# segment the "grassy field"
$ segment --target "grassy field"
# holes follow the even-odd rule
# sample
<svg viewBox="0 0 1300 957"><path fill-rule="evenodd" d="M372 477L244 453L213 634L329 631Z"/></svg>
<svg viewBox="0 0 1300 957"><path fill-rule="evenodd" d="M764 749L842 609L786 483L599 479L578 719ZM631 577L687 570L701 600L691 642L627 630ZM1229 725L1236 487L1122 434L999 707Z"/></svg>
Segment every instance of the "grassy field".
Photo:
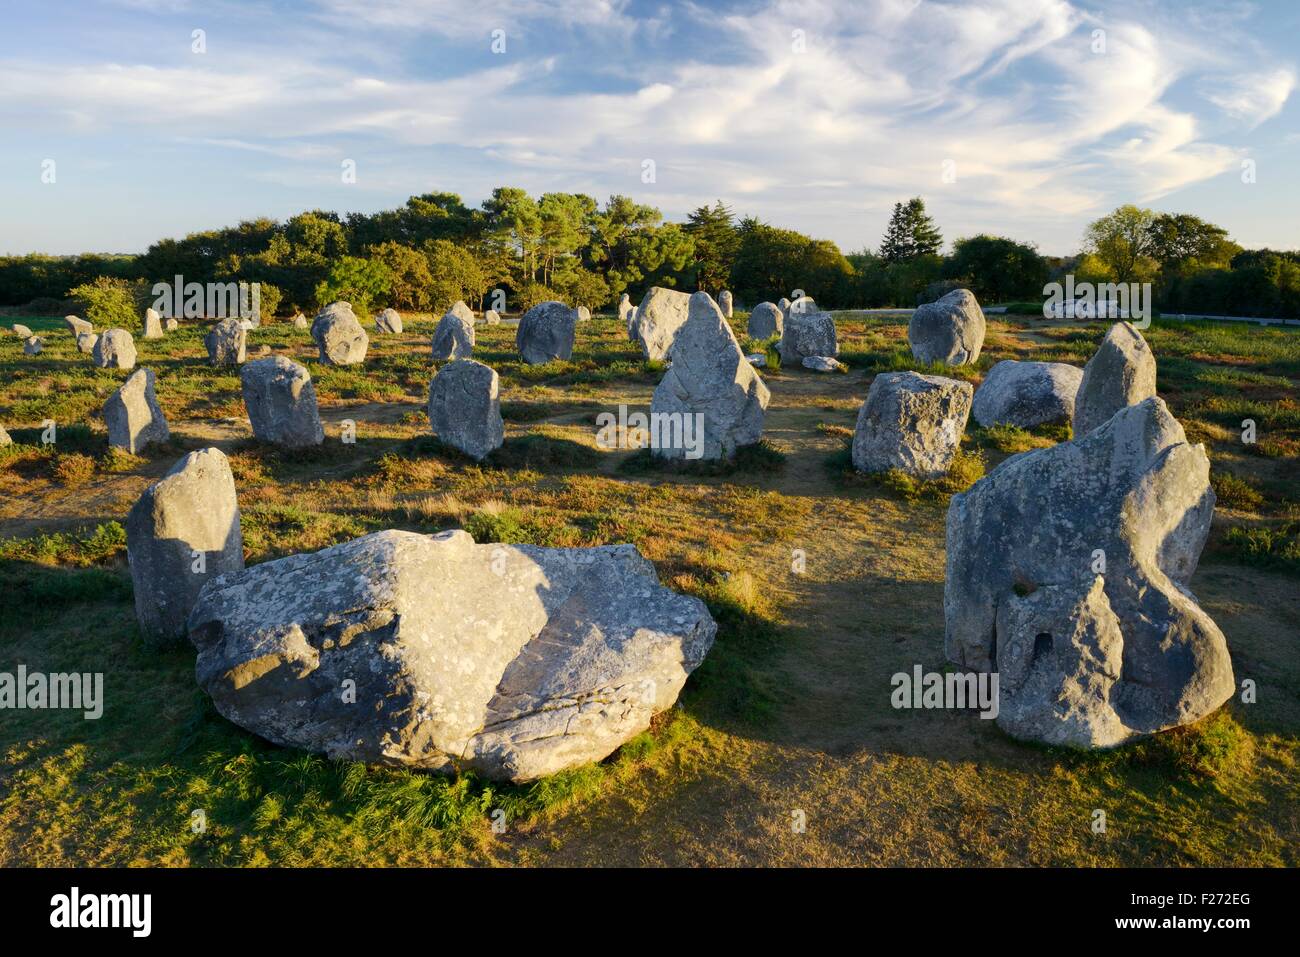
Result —
<svg viewBox="0 0 1300 957"><path fill-rule="evenodd" d="M209 368L199 330L189 325L159 341L137 340L140 365L154 370L174 441L139 458L109 451L99 408L127 374L95 369L54 322L40 357L23 357L18 338L0 333L0 421L16 441L0 457L0 670L104 671L107 705L98 722L68 712L5 711L0 726L0 864L337 865L341 864L1296 865L1300 846L1300 480L1300 336L1291 330L1160 322L1146 333L1159 361L1159 389L1194 440L1208 444L1219 502L1213 533L1192 588L1228 637L1237 677L1257 682L1258 703L1233 702L1201 724L1107 753L1081 754L1018 743L972 712L893 710L889 676L917 665L943 670L943 519L948 497L1013 452L1068 439L1068 430L968 429L959 470L946 482L919 484L859 477L846 468L845 447L872 375L912 367L902 316L837 315L846 376L772 369L765 446L729 470L667 472L648 467L643 454L597 449L595 415L622 402L645 410L663 367L645 362L614 320L581 325L573 360L528 368L514 354L512 327L480 328L476 357L501 373L507 444L481 467L443 449L427 433L430 317L408 317L404 335L374 338L364 368L322 368L306 331L280 323L251 332L249 341L307 364L315 380L328 440L319 450L288 454L253 442L234 371ZM247 560L255 563L393 527L427 532L465 526L477 539L573 546L632 541L655 563L665 584L705 599L720 624L717 644L674 708L609 760L524 787L343 764L270 746L218 717L194 682L192 652L147 653L137 635L121 523L132 502L185 451L210 445L225 449L237 475ZM1087 361L1106 327L1006 318L991 325L979 365L953 372L976 383L999 358ZM57 445L39 444L43 419L59 424ZM357 422L356 445L339 442L342 420ZM1241 421L1254 419L1259 441L1243 445ZM507 830L493 834L489 815L505 809ZM806 573L792 574L793 550L806 553ZM1093 833L1094 809L1106 811L1106 833Z"/></svg>

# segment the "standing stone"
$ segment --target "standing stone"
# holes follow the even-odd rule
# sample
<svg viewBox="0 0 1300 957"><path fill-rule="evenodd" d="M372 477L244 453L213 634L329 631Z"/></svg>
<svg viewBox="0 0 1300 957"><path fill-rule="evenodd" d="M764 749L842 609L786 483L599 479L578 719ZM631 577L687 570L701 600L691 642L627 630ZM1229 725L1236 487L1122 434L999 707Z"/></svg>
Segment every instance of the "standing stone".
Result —
<svg viewBox="0 0 1300 957"><path fill-rule="evenodd" d="M966 289L956 289L934 302L925 304L914 310L908 326L908 339L914 356L919 362L928 364L938 362L951 366L973 364L978 360L986 330L985 317L974 295Z"/></svg>
<svg viewBox="0 0 1300 957"><path fill-rule="evenodd" d="M457 315L465 322L472 326L475 321L473 310L462 300L458 300L449 308L448 312Z"/></svg>
<svg viewBox="0 0 1300 957"><path fill-rule="evenodd" d="M631 304L629 294L625 292L622 295L618 304L618 314L619 320L627 329L629 340L634 338L632 330L632 320L635 314L635 307Z"/></svg>
<svg viewBox="0 0 1300 957"><path fill-rule="evenodd" d="M375 322L377 332L388 334L399 334L403 332L403 324L400 314L392 308L386 308L376 316Z"/></svg>
<svg viewBox="0 0 1300 957"><path fill-rule="evenodd" d="M169 427L155 394L155 376L152 370L141 368L132 373L120 388L109 397L103 408L103 416L107 426L109 445L135 455L150 443L166 443L170 438Z"/></svg>
<svg viewBox="0 0 1300 957"><path fill-rule="evenodd" d="M163 330L161 316L156 310L151 307L145 311L143 323L143 337L146 339L158 339L163 337Z"/></svg>
<svg viewBox="0 0 1300 957"><path fill-rule="evenodd" d="M358 364L364 361L368 348L369 337L353 312L349 302L339 301L327 306L318 313L311 327L311 334L318 347L320 361L326 364L340 366Z"/></svg>
<svg viewBox="0 0 1300 957"><path fill-rule="evenodd" d="M43 340L39 337L32 335L25 339L23 345L23 352L27 355L39 355L43 350Z"/></svg>
<svg viewBox="0 0 1300 957"><path fill-rule="evenodd" d="M99 338L98 335L92 332L83 332L76 335L76 345L79 352L85 354L93 354L94 350Z"/></svg>
<svg viewBox="0 0 1300 957"><path fill-rule="evenodd" d="M22 324L13 324L11 328L15 335L23 339L31 338L36 334L28 327Z"/></svg>
<svg viewBox="0 0 1300 957"><path fill-rule="evenodd" d="M490 309L485 311L484 316L484 323L489 326L494 325L499 325L501 322L501 316L494 310Z"/></svg>
<svg viewBox="0 0 1300 957"><path fill-rule="evenodd" d="M650 289L642 301L633 318L632 339L640 342L645 359L661 361L670 357L676 335L681 326L687 321L692 297L684 293L656 286Z"/></svg>
<svg viewBox="0 0 1300 957"><path fill-rule="evenodd" d="M73 315L64 316L64 321L71 333L75 336L84 333L93 332L93 326L90 322Z"/></svg>
<svg viewBox="0 0 1300 957"><path fill-rule="evenodd" d="M822 312L817 306L815 302L812 298L805 295L800 295L788 303L785 311L787 315L802 314L812 314Z"/></svg>
<svg viewBox="0 0 1300 957"><path fill-rule="evenodd" d="M521 319L516 334L516 347L527 364L540 364L556 359L566 360L571 358L575 335L576 313L566 305L557 301L548 301L536 305L527 311Z"/></svg>
<svg viewBox="0 0 1300 957"><path fill-rule="evenodd" d="M324 437L315 394L309 371L305 367L282 356L277 356L248 362L241 371L241 389L244 402L255 437L262 442L293 448L301 448L322 444Z"/></svg>
<svg viewBox="0 0 1300 957"><path fill-rule="evenodd" d="M734 307L732 293L726 289L720 292L717 303L725 318L730 319L733 317Z"/></svg>
<svg viewBox="0 0 1300 957"><path fill-rule="evenodd" d="M582 305L576 306L576 322L585 322L591 320L591 314L589 308Z"/></svg>
<svg viewBox="0 0 1300 957"><path fill-rule="evenodd" d="M476 341L474 323L472 315L467 319L453 307L439 321L432 338L432 358L437 361L470 357Z"/></svg>
<svg viewBox="0 0 1300 957"><path fill-rule="evenodd" d="M754 307L749 316L747 328L747 334L751 339L762 340L770 339L783 333L785 314L779 307L769 302L763 302Z"/></svg>
<svg viewBox="0 0 1300 957"><path fill-rule="evenodd" d="M491 779L525 782L600 760L649 726L652 716L672 706L686 679L711 648L717 627L703 602L660 586L653 566L630 544L559 550L528 545L478 544L463 529L429 535L391 529L311 553L266 562L208 583L189 618L189 635L197 650L196 679L223 717L273 743L345 760L431 770L471 769Z"/></svg>
<svg viewBox="0 0 1300 957"><path fill-rule="evenodd" d="M1105 422L1121 409L1156 395L1156 363L1150 348L1138 330L1130 322L1118 322L1110 328L1097 351L1085 366L1074 407L1073 425L1074 437L1080 438Z"/></svg>
<svg viewBox="0 0 1300 957"><path fill-rule="evenodd" d="M0 426L0 448L12 445L13 443L11 438L3 427L4 426Z"/></svg>
<svg viewBox="0 0 1300 957"><path fill-rule="evenodd" d="M309 328L309 323L306 317L300 312L293 317L292 322L293 328L304 329Z"/></svg>
<svg viewBox="0 0 1300 957"><path fill-rule="evenodd" d="M127 330L115 328L107 330L100 335L93 348L93 359L97 367L129 370L134 367L136 360L136 351L132 336Z"/></svg>
<svg viewBox="0 0 1300 957"><path fill-rule="evenodd" d="M1063 363L1005 360L995 364L974 394L973 415L981 426L988 427L998 424L1008 424L1029 429L1044 424L1070 422L1073 416L1076 396L1083 374L1083 369Z"/></svg>
<svg viewBox="0 0 1300 957"><path fill-rule="evenodd" d="M246 351L247 331L237 318L226 318L215 324L205 336L204 340L211 364L215 366L240 365L246 361Z"/></svg>
<svg viewBox="0 0 1300 957"><path fill-rule="evenodd" d="M457 359L439 370L430 383L428 402L428 413L431 429L444 444L458 449L476 460L481 460L503 444L504 430L499 401L499 379L496 371L481 363L470 359Z"/></svg>
<svg viewBox="0 0 1300 957"><path fill-rule="evenodd" d="M947 561L944 597L947 657L963 669L999 673L999 725L1014 736L1055 745L1103 747L1202 719L1234 695L1235 683L1225 637L1186 587L1209 531L1214 502L1205 447L1191 445L1161 399L1154 397L1120 410L1100 426L1073 441L1011 457L965 492L952 498L947 517Z"/></svg>
<svg viewBox="0 0 1300 957"><path fill-rule="evenodd" d="M813 356L834 357L838 355L838 348L836 328L832 316L826 312L800 312L792 308L785 319L779 350L782 362L792 365L800 364L805 357Z"/></svg>
<svg viewBox="0 0 1300 957"><path fill-rule="evenodd" d="M788 316L791 303L789 299L783 297L778 301L777 305L784 316Z"/></svg>
<svg viewBox="0 0 1300 957"><path fill-rule="evenodd" d="M673 417L660 421L679 424L680 429L652 429L652 436L677 435L683 439L651 447L654 455L667 459L730 458L738 448L758 442L762 436L764 416L770 397L768 388L745 357L720 309L705 291L690 296L688 320L678 328L673 347L672 364L654 392L651 409L652 424L656 416L665 415Z"/></svg>
<svg viewBox="0 0 1300 957"><path fill-rule="evenodd" d="M857 470L870 473L899 469L908 474L923 479L939 478L949 471L958 450L972 403L973 387L968 383L909 371L876 375L859 413L852 444L852 462Z"/></svg>
<svg viewBox="0 0 1300 957"><path fill-rule="evenodd" d="M183 643L186 633L186 620L205 583L218 576L244 569L238 507L234 480L226 455L214 447L191 453L178 461L160 481L146 490L129 512L126 523L128 553L137 618L146 642L155 647Z"/></svg>
<svg viewBox="0 0 1300 957"><path fill-rule="evenodd" d="M174 317L169 316L163 320L163 329L168 332L177 330L179 327L179 321Z"/></svg>

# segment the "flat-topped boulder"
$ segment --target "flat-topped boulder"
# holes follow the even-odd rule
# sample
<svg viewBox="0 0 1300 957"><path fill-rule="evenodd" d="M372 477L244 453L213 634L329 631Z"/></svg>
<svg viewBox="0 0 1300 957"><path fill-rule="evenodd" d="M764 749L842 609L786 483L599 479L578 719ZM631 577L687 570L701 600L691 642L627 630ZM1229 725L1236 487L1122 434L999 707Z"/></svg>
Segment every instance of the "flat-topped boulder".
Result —
<svg viewBox="0 0 1300 957"><path fill-rule="evenodd" d="M859 472L875 473L898 469L910 475L924 479L939 478L950 470L959 447L971 406L973 389L970 383L908 371L878 374L872 382L858 416L852 443L852 463Z"/></svg>
<svg viewBox="0 0 1300 957"><path fill-rule="evenodd" d="M466 318L462 312L457 312L453 308L442 317L435 329L431 342L432 358L436 361L442 361L468 357L472 354L476 340L473 317Z"/></svg>
<svg viewBox="0 0 1300 957"><path fill-rule="evenodd" d="M246 361L247 330L240 320L232 317L217 322L205 335L204 341L210 363L215 366L240 365Z"/></svg>
<svg viewBox="0 0 1300 957"><path fill-rule="evenodd" d="M782 363L799 366L803 359L810 356L837 357L838 347L836 328L832 316L826 312L808 312L796 311L792 308L785 319L780 342L778 347Z"/></svg>
<svg viewBox="0 0 1300 957"><path fill-rule="evenodd" d="M652 397L651 419L670 424L671 428L654 430L661 440L667 431L671 439L652 446L652 454L666 459L718 459L731 457L738 448L760 441L766 408L770 398L769 390L744 355L720 309L707 293L699 292L689 297L689 318L677 330L671 365Z"/></svg>
<svg viewBox="0 0 1300 957"><path fill-rule="evenodd" d="M498 374L487 365L468 359L458 359L441 368L431 381L428 400L428 413L431 429L443 443L460 450L476 460L481 460L503 444L504 426L500 410Z"/></svg>
<svg viewBox="0 0 1300 957"><path fill-rule="evenodd" d="M755 306L748 317L747 333L751 339L764 340L783 334L785 313L776 305L769 302L762 302Z"/></svg>
<svg viewBox="0 0 1300 957"><path fill-rule="evenodd" d="M241 392L254 434L259 441L291 448L300 448L319 445L325 440L310 372L305 367L282 356L274 356L249 362L241 369Z"/></svg>
<svg viewBox="0 0 1300 957"><path fill-rule="evenodd" d="M1120 409L1136 404L1156 395L1156 363L1153 354L1141 333L1130 322L1118 322L1110 328L1096 352L1084 368L1074 406L1073 429L1075 437L1081 437L1107 421Z"/></svg>
<svg viewBox="0 0 1300 957"><path fill-rule="evenodd" d="M516 347L527 364L541 364L557 359L571 359L575 336L576 312L562 302L548 301L533 306L521 318L516 334Z"/></svg>
<svg viewBox="0 0 1300 957"><path fill-rule="evenodd" d="M188 454L177 462L160 481L146 490L129 512L126 523L127 545L137 619L146 643L157 647L185 643L187 619L204 584L211 578L244 568L242 541L234 480L227 458L219 449L210 448Z"/></svg>
<svg viewBox="0 0 1300 957"><path fill-rule="evenodd" d="M632 321L631 339L640 342L645 359L660 361L669 358L678 329L687 321L691 299L691 295L656 286L649 290L636 311Z"/></svg>
<svg viewBox="0 0 1300 957"><path fill-rule="evenodd" d="M318 347L320 361L330 365L343 366L364 363L368 349L369 337L352 310L349 302L339 301L328 305L319 312L312 323L311 334Z"/></svg>
<svg viewBox="0 0 1300 957"><path fill-rule="evenodd" d="M108 368L128 370L134 368L137 356L133 338L127 330L116 328L104 331L98 338L93 348L92 354L95 365L101 368Z"/></svg>
<svg viewBox="0 0 1300 957"><path fill-rule="evenodd" d="M265 562L206 584L189 620L198 682L224 717L273 743L343 760L443 771L468 768L494 780L525 782L603 759L674 703L687 677L709 651L717 628L702 601L661 587L652 565L631 545L555 549L524 545L476 544L464 530L425 535L396 530L379 532L317 552Z"/></svg>
<svg viewBox="0 0 1300 957"><path fill-rule="evenodd" d="M155 375L152 370L141 368L132 373L121 387L110 396L103 408L103 417L107 426L109 445L134 455L139 454L149 443L166 443L170 438L169 426L155 394Z"/></svg>
<svg viewBox="0 0 1300 957"><path fill-rule="evenodd" d="M972 412L977 422L984 428L1005 423L1027 429L1047 424L1068 423L1073 417L1076 397L1083 375L1083 369L1063 363L1004 360L993 366L975 393Z"/></svg>
<svg viewBox="0 0 1300 957"><path fill-rule="evenodd" d="M1182 428L1158 397L1119 410L1106 423L1072 441L1014 456L950 502L947 520L947 563L945 581L946 653L962 669L999 674L999 725L1016 737L1057 745L1104 747L1203 719L1234 695L1235 683L1225 637L1187 588L1209 530L1214 504L1205 449L1188 443Z"/></svg>
<svg viewBox="0 0 1300 957"><path fill-rule="evenodd" d="M920 363L939 363L954 366L976 363L981 351L986 329L985 317L974 295L967 289L955 289L937 300L917 307L909 321L908 337L913 355Z"/></svg>

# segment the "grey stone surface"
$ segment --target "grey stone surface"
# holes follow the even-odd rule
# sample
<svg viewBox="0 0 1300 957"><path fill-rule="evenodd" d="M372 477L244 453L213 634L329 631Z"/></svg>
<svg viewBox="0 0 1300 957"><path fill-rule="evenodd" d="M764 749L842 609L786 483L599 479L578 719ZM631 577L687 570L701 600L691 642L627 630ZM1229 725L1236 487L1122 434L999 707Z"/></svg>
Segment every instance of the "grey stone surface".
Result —
<svg viewBox="0 0 1300 957"><path fill-rule="evenodd" d="M767 357L765 353L752 353L745 355L745 359L755 368L765 368L767 365Z"/></svg>
<svg viewBox="0 0 1300 957"><path fill-rule="evenodd" d="M79 352L83 354L93 354L94 350L99 338L98 335L92 332L81 332L76 337L76 345Z"/></svg>
<svg viewBox="0 0 1300 957"><path fill-rule="evenodd" d="M73 315L64 316L64 322L71 333L75 336L87 332L93 332L93 325L88 321Z"/></svg>
<svg viewBox="0 0 1300 957"><path fill-rule="evenodd" d="M0 447L5 447L13 444L12 440L3 426L0 426Z"/></svg>
<svg viewBox="0 0 1300 957"><path fill-rule="evenodd" d="M327 364L340 366L358 364L364 362L368 349L369 337L353 312L350 303L339 301L328 305L317 314L311 328L311 334L318 347L320 361Z"/></svg>
<svg viewBox="0 0 1300 957"><path fill-rule="evenodd" d="M632 326L632 321L635 315L636 310L630 300L629 294L625 292L621 296L618 306L618 315L620 323L626 328L629 340L633 340L635 338Z"/></svg>
<svg viewBox="0 0 1300 957"><path fill-rule="evenodd" d="M1186 587L1209 531L1214 501L1205 449L1187 443L1183 430L1159 398L1121 409L1099 428L1073 441L1011 457L964 493L952 497L948 513L945 606L947 656L964 669L999 673L999 726L1018 737L1059 745L1102 747L1202 719L1233 696L1235 685L1225 637Z"/></svg>
<svg viewBox="0 0 1300 957"><path fill-rule="evenodd" d="M163 327L164 331L174 331L179 328L179 321L173 317L168 317L163 320Z"/></svg>
<svg viewBox="0 0 1300 957"><path fill-rule="evenodd" d="M576 306L576 321L581 322L585 322L591 320L591 314L589 308L583 305Z"/></svg>
<svg viewBox="0 0 1300 957"><path fill-rule="evenodd" d="M764 340L783 334L785 313L777 306L769 302L763 302L756 305L749 315L747 326L747 333L751 339Z"/></svg>
<svg viewBox="0 0 1300 957"><path fill-rule="evenodd" d="M547 301L533 306L521 318L516 334L516 347L526 363L539 364L556 359L571 359L575 335L576 315L573 309L558 301Z"/></svg>
<svg viewBox="0 0 1300 957"><path fill-rule="evenodd" d="M653 567L632 545L563 549L474 543L467 532L457 530L429 536L403 531L383 531L315 553L270 561L208 583L189 619L198 682L225 718L277 744L348 760L443 771L467 767L495 780L530 781L601 759L648 726L653 715L673 705L689 673L702 663L717 628L702 601L660 586Z"/></svg>
<svg viewBox="0 0 1300 957"><path fill-rule="evenodd" d="M919 306L913 313L908 326L908 337L914 358L923 363L938 362L952 366L976 363L978 359L985 335L986 325L984 314L974 295L965 289L956 289L936 301Z"/></svg>
<svg viewBox="0 0 1300 957"><path fill-rule="evenodd" d="M442 361L469 357L473 351L476 339L472 315L468 318L452 309L441 318L435 330L431 341L432 357L435 361Z"/></svg>
<svg viewBox="0 0 1300 957"><path fill-rule="evenodd" d="M395 309L385 308L374 318L377 332L385 334L399 334L403 332L403 323L400 315Z"/></svg>
<svg viewBox="0 0 1300 957"><path fill-rule="evenodd" d="M134 367L137 356L132 336L126 329L114 328L105 331L100 335L93 348L93 361L97 367L129 370Z"/></svg>
<svg viewBox="0 0 1300 957"><path fill-rule="evenodd" d="M877 374L859 411L852 444L852 463L858 471L873 473L897 469L923 479L937 478L948 472L959 447L971 406L973 389L969 383L909 371Z"/></svg>
<svg viewBox="0 0 1300 957"><path fill-rule="evenodd" d="M797 312L792 309L785 318L779 349L782 362L791 365L799 365L805 357L812 356L834 357L838 355L838 348L836 328L832 316L825 312Z"/></svg>
<svg viewBox="0 0 1300 957"><path fill-rule="evenodd" d="M740 447L758 442L761 438L766 407L770 399L769 390L742 352L729 325L707 292L698 292L689 298L689 318L677 329L670 367L652 396L652 417L657 414L688 416L702 415L703 435L701 459L729 458ZM664 458L685 459L690 451L683 441L653 449L653 454Z"/></svg>
<svg viewBox="0 0 1300 957"><path fill-rule="evenodd" d="M487 365L468 359L459 359L443 367L431 381L428 400L428 413L431 429L442 442L460 450L479 461L503 444L504 430L499 401L499 379L497 373Z"/></svg>
<svg viewBox="0 0 1300 957"><path fill-rule="evenodd" d="M20 338L25 339L34 336L34 332L28 327L22 324L13 324L11 328L14 334Z"/></svg>
<svg viewBox="0 0 1300 957"><path fill-rule="evenodd" d="M143 321L143 338L148 339L158 339L163 337L163 329L161 316L156 310L151 307L146 309Z"/></svg>
<svg viewBox="0 0 1300 957"><path fill-rule="evenodd" d="M246 361L247 330L237 318L227 318L216 323L206 334L204 340L210 363L215 366L238 365Z"/></svg>
<svg viewBox="0 0 1300 957"><path fill-rule="evenodd" d="M120 388L111 395L103 407L103 415L107 428L110 446L123 449L133 455L138 454L149 443L166 443L170 438L169 427L155 394L155 376L152 370L141 368L132 373Z"/></svg>
<svg viewBox="0 0 1300 957"><path fill-rule="evenodd" d="M803 358L801 363L804 368L814 371L823 372L837 372L844 368L840 362L834 358L826 356L808 356Z"/></svg>
<svg viewBox="0 0 1300 957"><path fill-rule="evenodd" d="M43 351L44 343L40 337L33 335L25 339L23 343L23 354L31 356L38 355Z"/></svg>
<svg viewBox="0 0 1300 957"><path fill-rule="evenodd" d="M808 315L825 311L819 308L811 297L804 295L799 295L791 300L790 300L784 310L787 316L793 314L804 314Z"/></svg>
<svg viewBox="0 0 1300 957"><path fill-rule="evenodd" d="M1073 419L1075 400L1083 374L1083 369L1063 363L1003 360L992 367L975 393L972 412L977 422L984 427L1005 423L1027 429L1046 424L1067 423Z"/></svg>
<svg viewBox="0 0 1300 957"><path fill-rule="evenodd" d="M717 304L726 319L732 319L734 312L734 303L732 294L729 290L724 290L719 293Z"/></svg>
<svg viewBox="0 0 1300 957"><path fill-rule="evenodd" d="M476 320L472 309L462 300L458 300L448 309L448 313L454 314L472 326Z"/></svg>
<svg viewBox="0 0 1300 957"><path fill-rule="evenodd" d="M645 359L662 361L670 357L677 332L687 320L692 296L658 286L651 288L643 299L632 320L632 340L640 342Z"/></svg>
<svg viewBox="0 0 1300 957"><path fill-rule="evenodd" d="M791 303L789 299L782 297L777 304L783 315L784 316L788 316Z"/></svg>
<svg viewBox="0 0 1300 957"><path fill-rule="evenodd" d="M129 512L126 523L128 553L137 619L147 644L161 646L184 643L187 619L203 586L210 578L244 568L242 541L234 480L226 455L214 447L188 454L177 462L160 481L146 490Z"/></svg>
<svg viewBox="0 0 1300 957"><path fill-rule="evenodd" d="M1140 402L1156 394L1156 363L1152 352L1139 331L1128 322L1118 322L1110 328L1096 352L1084 368L1074 407L1073 428L1075 437L1081 437L1104 423L1120 409Z"/></svg>
<svg viewBox="0 0 1300 957"><path fill-rule="evenodd" d="M321 444L324 438L314 387L309 371L305 367L282 356L276 356L248 362L241 370L241 389L244 402L255 437L262 442L293 448L308 447Z"/></svg>
<svg viewBox="0 0 1300 957"><path fill-rule="evenodd" d="M494 325L499 325L501 322L501 317L495 310L489 309L484 312L484 323L489 326Z"/></svg>

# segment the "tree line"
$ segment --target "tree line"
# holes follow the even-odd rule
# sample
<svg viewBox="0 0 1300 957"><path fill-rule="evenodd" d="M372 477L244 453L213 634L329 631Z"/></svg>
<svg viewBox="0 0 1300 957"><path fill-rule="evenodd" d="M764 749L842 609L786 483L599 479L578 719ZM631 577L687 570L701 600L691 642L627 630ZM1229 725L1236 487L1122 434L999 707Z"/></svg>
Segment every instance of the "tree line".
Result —
<svg viewBox="0 0 1300 957"><path fill-rule="evenodd" d="M449 192L413 196L400 208L371 213L304 212L284 222L263 218L154 243L141 255L0 256L0 304L56 307L75 291L112 286L146 302L153 282L260 282L264 314L306 312L336 299L347 299L359 310L441 311L459 298L483 309L497 289L515 311L552 298L594 309L610 307L626 292L636 302L653 285L715 294L729 288L743 305L774 301L801 287L827 308L913 306L959 286L971 289L982 302L1041 301L1043 284L1071 272L1078 282L1152 282L1158 309L1250 315L1300 316L1300 251L1244 250L1219 227L1188 214L1162 214L1126 205L1090 224L1078 255L1046 258L1031 244L991 234L957 238L945 255L943 237L920 196L896 204L878 247L845 254L833 243L735 214L722 200L693 210L683 223L668 222L657 208L617 194L603 204L582 193L547 193L535 198L522 189L502 186L476 208Z"/></svg>

